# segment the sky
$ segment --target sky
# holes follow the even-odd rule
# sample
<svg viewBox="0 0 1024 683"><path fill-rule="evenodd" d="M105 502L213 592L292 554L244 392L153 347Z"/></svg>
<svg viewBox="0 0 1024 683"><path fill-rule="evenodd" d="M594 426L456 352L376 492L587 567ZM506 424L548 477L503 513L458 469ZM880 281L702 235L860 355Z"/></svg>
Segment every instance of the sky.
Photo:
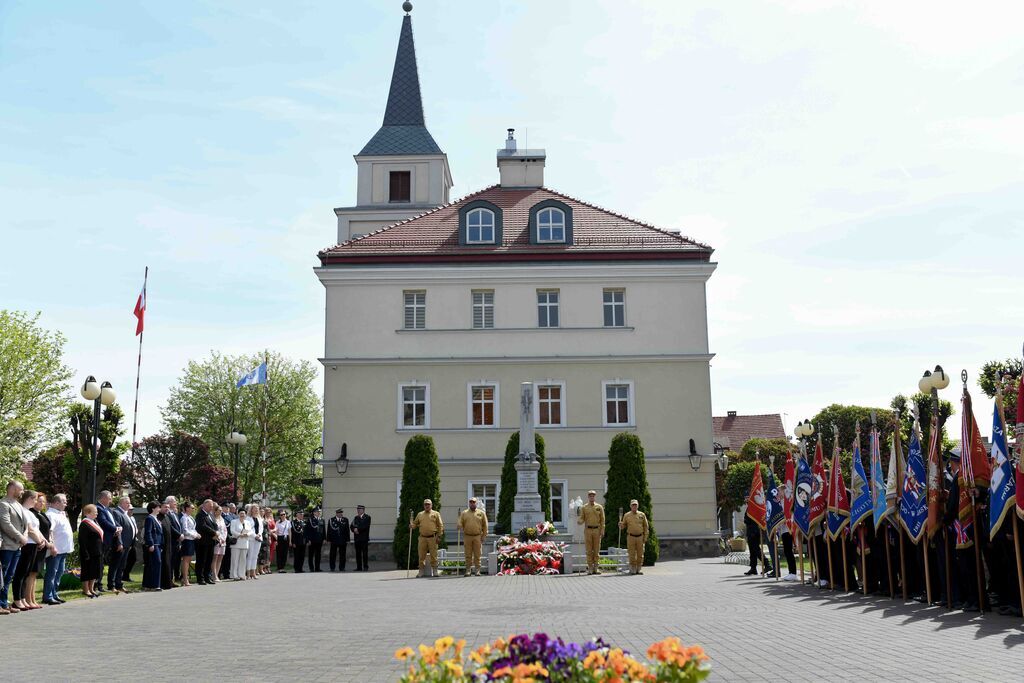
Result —
<svg viewBox="0 0 1024 683"><path fill-rule="evenodd" d="M413 22L427 127L450 158L456 198L497 182L494 154L509 127L547 151L546 186L711 244L718 267L707 287L714 413L781 413L788 429L830 403L885 406L896 393L912 393L923 370L941 363L955 379L943 396L957 402L960 369L968 369L972 391L982 362L1019 355L1024 335L1022 252L1024 244L1024 6L1016 2L662 2L630 0L414 1ZM66 358L79 382L87 373L112 382L130 412L138 351L132 312L146 265L151 269L139 408L139 437L161 429L160 408L189 359L272 350L313 361L323 354L324 291L313 273L316 252L336 241L335 207L355 204L355 154L378 128L383 115L402 15L398 0L327 2L39 2L4 0L0 13L0 308L41 312L41 325L67 335ZM978 410L983 432L989 431L988 400Z"/></svg>

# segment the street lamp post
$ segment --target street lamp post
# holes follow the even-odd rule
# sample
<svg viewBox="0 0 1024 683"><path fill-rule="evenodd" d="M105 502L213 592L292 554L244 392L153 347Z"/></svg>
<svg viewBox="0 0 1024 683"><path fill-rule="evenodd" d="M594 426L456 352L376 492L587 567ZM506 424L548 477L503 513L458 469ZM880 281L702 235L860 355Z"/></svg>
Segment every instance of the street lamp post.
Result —
<svg viewBox="0 0 1024 683"><path fill-rule="evenodd" d="M90 502L96 501L97 469L101 404L108 407L112 405L116 399L116 394L110 382L106 381L99 384L94 376L88 375L79 392L85 400L93 402L93 416L91 448Z"/></svg>
<svg viewBox="0 0 1024 683"><path fill-rule="evenodd" d="M233 469L233 502L238 502L238 480L239 458L239 448L247 443L247 436L241 431L232 430L227 436L225 440L227 444L234 446Z"/></svg>
<svg viewBox="0 0 1024 683"><path fill-rule="evenodd" d="M809 420L805 420L798 423L794 430L794 433L798 440L799 452L799 456L805 464L807 460L806 439L809 439L813 434L815 430L813 425ZM796 544L798 548L799 558L800 584L804 585L804 561L803 548L804 540L801 536L801 531L798 527L796 530ZM818 565L816 549L813 543L808 538L808 553L813 562L815 575L818 576ZM816 579L815 583L820 587L820 580ZM796 490L794 490L794 501L795 503ZM807 504L810 505L810 499Z"/></svg>
<svg viewBox="0 0 1024 683"><path fill-rule="evenodd" d="M918 384L919 390L923 393L929 394L931 398L931 414L929 441L929 455L927 464L929 486L936 483L941 487L941 472L933 472L930 448L934 444L936 449L941 448L941 430L938 391L947 387L950 381L940 365L936 365L934 371L925 370ZM947 586L946 585L947 607L952 607L949 547L945 534L945 530L943 526L943 545L945 552ZM931 599L931 586L928 572L927 541L922 546L925 563L928 601L930 605Z"/></svg>

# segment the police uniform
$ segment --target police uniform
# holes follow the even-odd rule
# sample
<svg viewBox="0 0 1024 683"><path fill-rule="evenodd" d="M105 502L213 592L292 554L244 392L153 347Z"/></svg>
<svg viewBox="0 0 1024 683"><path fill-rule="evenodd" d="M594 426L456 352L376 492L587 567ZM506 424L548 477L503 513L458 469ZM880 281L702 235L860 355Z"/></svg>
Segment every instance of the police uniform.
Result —
<svg viewBox="0 0 1024 683"><path fill-rule="evenodd" d="M336 557L340 559L339 570L345 572L346 565L347 545L350 541L350 521L342 514L343 510L337 509L336 516L327 521L327 538L330 544L329 564L331 572L335 571Z"/></svg>
<svg viewBox="0 0 1024 683"><path fill-rule="evenodd" d="M304 571L303 566L305 560L306 542L306 521L302 519L297 518L292 521L290 542L293 554L293 564L295 573L301 573Z"/></svg>
<svg viewBox="0 0 1024 683"><path fill-rule="evenodd" d="M643 563L645 543L649 535L649 523L645 513L631 510L625 514L619 526L627 532L627 545L631 574L642 574L641 568ZM637 500L632 500L630 505L638 504Z"/></svg>
<svg viewBox="0 0 1024 683"><path fill-rule="evenodd" d="M605 524L604 508L601 504L589 502L579 508L578 517L578 523L585 525L584 532L587 558L588 574L599 574L598 569L600 546ZM596 495L596 491L589 491L588 495Z"/></svg>
<svg viewBox="0 0 1024 683"><path fill-rule="evenodd" d="M483 538L488 534L488 519L486 513L480 507L474 509L465 509L460 515L458 521L458 528L462 529L465 539L465 558L466 576L470 575L471 569L473 575L479 575L481 550ZM477 502L475 498L470 498L471 503Z"/></svg>
<svg viewBox="0 0 1024 683"><path fill-rule="evenodd" d="M326 532L325 521L321 518L316 518L314 514L306 523L305 537L308 544L308 552L307 559L308 567L310 572L321 572L322 549Z"/></svg>
<svg viewBox="0 0 1024 683"><path fill-rule="evenodd" d="M413 522L413 527L419 530L418 553L420 576L437 576L437 543L444 530L443 522L439 513L435 510L423 510L417 514ZM429 573L424 573L428 556L430 560L430 566ZM429 498L423 504L430 503Z"/></svg>

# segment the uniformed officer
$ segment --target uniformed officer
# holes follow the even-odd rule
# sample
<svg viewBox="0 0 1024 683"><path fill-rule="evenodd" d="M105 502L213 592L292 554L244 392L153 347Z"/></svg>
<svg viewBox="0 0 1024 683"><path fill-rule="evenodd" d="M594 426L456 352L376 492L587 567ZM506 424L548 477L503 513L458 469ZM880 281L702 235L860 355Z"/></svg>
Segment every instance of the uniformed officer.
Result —
<svg viewBox="0 0 1024 683"><path fill-rule="evenodd" d="M598 574L599 553L605 524L604 507L596 502L596 491L590 490L588 494L588 502L579 508L577 523L585 526L584 532L586 547L588 574Z"/></svg>
<svg viewBox="0 0 1024 683"><path fill-rule="evenodd" d="M414 520L410 525L410 530L419 529L418 555L419 561L419 570L418 577L431 576L437 576L437 543L444 530L443 522L439 513L432 509L432 503L431 499L424 499L424 510L417 514ZM430 561L429 567L425 564L429 555Z"/></svg>
<svg viewBox="0 0 1024 683"><path fill-rule="evenodd" d="M477 498L473 497L469 499L469 507L460 514L457 526L462 530L465 537L465 559L466 575L479 576L481 550L483 538L488 534L488 519L485 511L477 507Z"/></svg>
<svg viewBox="0 0 1024 683"><path fill-rule="evenodd" d="M306 523L304 519L304 510L297 510L291 525L290 545L293 555L293 564L295 573L301 573L304 571L303 567L306 551Z"/></svg>
<svg viewBox="0 0 1024 683"><path fill-rule="evenodd" d="M318 507L313 509L312 516L306 523L306 529L305 534L308 545L308 554L307 558L308 566L310 572L321 572L322 549L326 533L325 523L322 517L322 510Z"/></svg>
<svg viewBox="0 0 1024 683"><path fill-rule="evenodd" d="M330 570L335 572L336 556L340 559L339 570L344 572L346 568L347 545L350 541L350 523L348 518L344 516L343 509L337 508L335 517L329 520L327 526L327 537L330 544L329 558Z"/></svg>
<svg viewBox="0 0 1024 683"><path fill-rule="evenodd" d="M630 501L630 511L625 514L619 524L619 528L627 531L627 545L631 574L638 575L643 573L641 569L643 562L645 544L649 534L649 524L646 515L638 510L638 501L635 499Z"/></svg>

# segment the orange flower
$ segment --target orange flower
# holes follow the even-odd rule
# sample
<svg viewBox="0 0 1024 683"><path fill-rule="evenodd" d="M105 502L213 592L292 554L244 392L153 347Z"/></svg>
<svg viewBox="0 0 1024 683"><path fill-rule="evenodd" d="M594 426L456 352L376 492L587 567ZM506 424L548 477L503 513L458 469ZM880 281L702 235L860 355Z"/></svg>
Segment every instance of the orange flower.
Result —
<svg viewBox="0 0 1024 683"><path fill-rule="evenodd" d="M466 645L466 641L464 639L460 639L455 645L455 655L461 659L463 651Z"/></svg>
<svg viewBox="0 0 1024 683"><path fill-rule="evenodd" d="M423 663L430 665L437 663L439 656L438 651L434 648L429 647L420 643L419 648L420 657Z"/></svg>
<svg viewBox="0 0 1024 683"><path fill-rule="evenodd" d="M445 636L436 640L434 646L439 654L446 652L450 648L454 642L454 639L450 636Z"/></svg>
<svg viewBox="0 0 1024 683"><path fill-rule="evenodd" d="M397 649L394 655L397 660L404 661L413 656L415 653L412 649L408 647Z"/></svg>

